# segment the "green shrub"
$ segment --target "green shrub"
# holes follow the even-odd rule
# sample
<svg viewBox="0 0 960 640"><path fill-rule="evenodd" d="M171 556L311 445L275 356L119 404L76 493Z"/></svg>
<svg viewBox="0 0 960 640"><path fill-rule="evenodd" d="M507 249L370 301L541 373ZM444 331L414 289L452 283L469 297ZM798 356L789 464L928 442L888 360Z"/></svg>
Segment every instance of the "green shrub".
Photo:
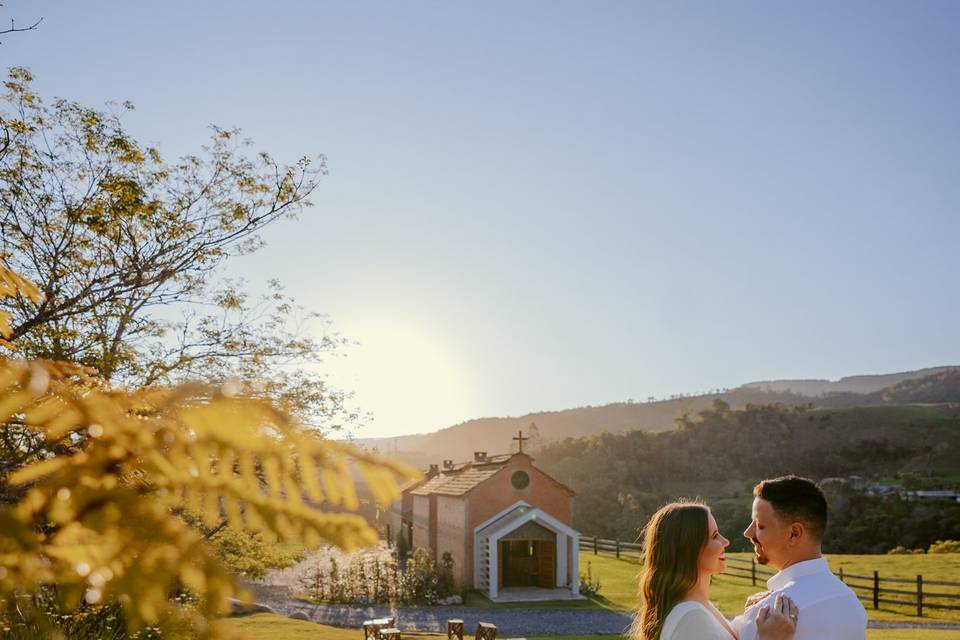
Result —
<svg viewBox="0 0 960 640"><path fill-rule="evenodd" d="M429 550L418 548L409 558L404 568L400 568L395 557L382 558L361 554L351 555L342 567L333 558L319 562L300 579L306 598L315 603L432 605L454 594L453 559L449 553L444 553L440 561L436 561Z"/></svg>
<svg viewBox="0 0 960 640"><path fill-rule="evenodd" d="M230 527L224 527L211 538L219 558L233 573L254 580L263 578L271 568L287 568L304 559L306 555L306 548L301 545L268 541L262 534L244 531Z"/></svg>
<svg viewBox="0 0 960 640"><path fill-rule="evenodd" d="M888 551L888 554L892 555L905 554L923 554L927 552L924 549L920 548L909 549L901 545L899 545Z"/></svg>
<svg viewBox="0 0 960 640"><path fill-rule="evenodd" d="M931 544L928 550L929 553L960 553L960 541L956 540L939 540L932 544Z"/></svg>
<svg viewBox="0 0 960 640"><path fill-rule="evenodd" d="M599 578L599 576L594 580L592 573L592 566L590 560L587 563L587 571L586 575L581 574L579 590L580 594L589 597L593 597L598 596L601 590L601 584Z"/></svg>

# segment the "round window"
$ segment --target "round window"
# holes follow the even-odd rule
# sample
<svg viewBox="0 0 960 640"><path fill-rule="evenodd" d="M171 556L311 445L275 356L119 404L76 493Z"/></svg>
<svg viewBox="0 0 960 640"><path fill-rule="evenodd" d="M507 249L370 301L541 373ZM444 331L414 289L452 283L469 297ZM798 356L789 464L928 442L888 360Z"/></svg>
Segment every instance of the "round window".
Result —
<svg viewBox="0 0 960 640"><path fill-rule="evenodd" d="M511 479L511 485L517 490L522 490L527 488L530 483L530 478L527 472L520 470L513 472Z"/></svg>

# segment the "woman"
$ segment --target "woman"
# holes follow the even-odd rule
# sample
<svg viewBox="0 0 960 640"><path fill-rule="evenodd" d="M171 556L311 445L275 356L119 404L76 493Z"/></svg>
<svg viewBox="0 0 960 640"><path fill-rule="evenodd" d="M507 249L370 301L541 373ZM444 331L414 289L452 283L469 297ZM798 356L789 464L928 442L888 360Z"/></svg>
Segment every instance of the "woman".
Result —
<svg viewBox="0 0 960 640"><path fill-rule="evenodd" d="M720 533L708 507L700 503L671 503L659 509L646 525L644 540L645 568L640 585L642 608L634 622L631 634L632 640L737 640L738 636L727 620L709 600L710 577L726 570L725 548L730 544ZM762 640L792 640L796 626L797 608L787 596L778 597L774 607L758 617L758 637Z"/></svg>

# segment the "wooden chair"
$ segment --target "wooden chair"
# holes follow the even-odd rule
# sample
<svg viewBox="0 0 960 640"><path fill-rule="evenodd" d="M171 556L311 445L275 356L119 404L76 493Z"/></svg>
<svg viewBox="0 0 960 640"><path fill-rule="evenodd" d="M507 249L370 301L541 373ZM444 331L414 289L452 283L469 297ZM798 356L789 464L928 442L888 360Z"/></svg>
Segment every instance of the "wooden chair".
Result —
<svg viewBox="0 0 960 640"><path fill-rule="evenodd" d="M476 633L475 640L496 640L497 630L495 624L479 622Z"/></svg>
<svg viewBox="0 0 960 640"><path fill-rule="evenodd" d="M449 619L447 622L447 640L463 640L464 632L464 621L460 619Z"/></svg>
<svg viewBox="0 0 960 640"><path fill-rule="evenodd" d="M401 640L401 633L399 629L390 627L392 628L384 628L380 630L379 635L380 640Z"/></svg>

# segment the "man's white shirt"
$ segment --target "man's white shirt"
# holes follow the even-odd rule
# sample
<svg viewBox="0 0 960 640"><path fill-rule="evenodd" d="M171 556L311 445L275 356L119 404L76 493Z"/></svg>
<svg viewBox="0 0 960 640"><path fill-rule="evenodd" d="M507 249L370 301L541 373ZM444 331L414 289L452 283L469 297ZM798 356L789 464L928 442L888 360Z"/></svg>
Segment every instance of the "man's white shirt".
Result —
<svg viewBox="0 0 960 640"><path fill-rule="evenodd" d="M799 617L794 640L864 640L868 616L855 593L833 574L824 557L793 564L769 579L766 584L771 593L767 598L749 608L732 622L732 626L737 630L740 640L757 640L756 619L762 607L768 604L772 609L777 593L784 593L792 599L799 609Z"/></svg>

